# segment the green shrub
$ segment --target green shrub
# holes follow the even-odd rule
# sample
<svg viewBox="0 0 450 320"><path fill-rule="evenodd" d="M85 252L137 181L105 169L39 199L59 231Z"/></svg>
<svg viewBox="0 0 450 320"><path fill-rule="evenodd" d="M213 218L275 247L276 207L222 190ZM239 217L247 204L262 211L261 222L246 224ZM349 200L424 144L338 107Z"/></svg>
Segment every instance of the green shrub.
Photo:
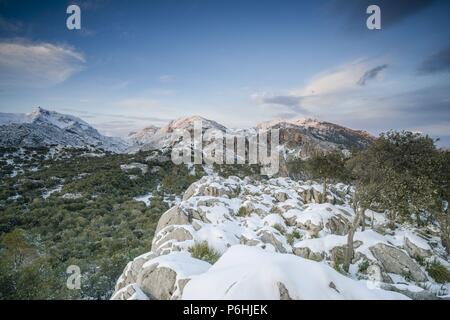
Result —
<svg viewBox="0 0 450 320"><path fill-rule="evenodd" d="M208 242L204 241L205 242L197 243L193 246L189 248L189 252L190 252L192 257L198 259L205 261L211 264L213 264L220 258L220 254L216 251L213 249L209 247Z"/></svg>
<svg viewBox="0 0 450 320"><path fill-rule="evenodd" d="M286 238L288 243L291 245L294 243L295 239L301 239L302 237L302 236L298 230L294 230L294 231L288 234L287 234Z"/></svg>
<svg viewBox="0 0 450 320"><path fill-rule="evenodd" d="M240 207L238 211L238 214L237 215L241 217L246 217L250 215L250 212L244 207Z"/></svg>
<svg viewBox="0 0 450 320"><path fill-rule="evenodd" d="M280 224L277 224L273 225L273 228L276 229L279 233L283 235L285 232L286 231L284 227Z"/></svg>
<svg viewBox="0 0 450 320"><path fill-rule="evenodd" d="M369 266L369 261L367 260L363 260L358 266L358 271L362 273L366 272Z"/></svg>
<svg viewBox="0 0 450 320"><path fill-rule="evenodd" d="M428 264L426 268L426 270L431 277L438 283L442 283L441 284L450 282L450 271L438 261L434 259L434 261Z"/></svg>

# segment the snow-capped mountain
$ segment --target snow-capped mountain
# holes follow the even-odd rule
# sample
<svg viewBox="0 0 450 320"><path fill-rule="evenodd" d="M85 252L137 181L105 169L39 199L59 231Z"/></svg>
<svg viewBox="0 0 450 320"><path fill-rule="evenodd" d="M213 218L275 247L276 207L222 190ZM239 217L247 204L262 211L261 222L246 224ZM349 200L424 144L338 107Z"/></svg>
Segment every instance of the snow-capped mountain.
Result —
<svg viewBox="0 0 450 320"><path fill-rule="evenodd" d="M287 156L307 157L316 151L328 151L334 149L342 150L363 149L372 143L375 138L365 131L354 130L335 124L314 119L301 119L290 121L272 121L259 124L253 128L237 129L229 129L222 125L214 121L203 118L199 116L194 116L179 119L172 121L167 125L158 129L156 127L146 128L135 133L131 136L135 145L134 151L140 150L162 149L172 147L178 140L178 136L173 134L178 130L187 130L192 133L195 121L202 121L202 128L203 132L208 129L215 129L224 132L226 131L235 135L247 136L256 134L260 130L280 129L280 142ZM204 144L208 144L208 137L204 140Z"/></svg>
<svg viewBox="0 0 450 320"><path fill-rule="evenodd" d="M155 126L149 126L136 132L131 132L126 139L128 141L133 145L143 145L149 143L151 138L160 128Z"/></svg>
<svg viewBox="0 0 450 320"><path fill-rule="evenodd" d="M135 145L128 151L133 152L140 150L150 150L159 149L157 150L172 148L179 140L178 133L182 132L185 130L192 134L195 122L201 121L202 127L202 133L209 129L219 130L223 132L227 130L226 127L214 121L198 116L192 116L190 117L184 117L171 121L166 125L160 128L151 127L153 129L145 128L131 135L131 136Z"/></svg>
<svg viewBox="0 0 450 320"><path fill-rule="evenodd" d="M22 114L0 113L0 146L23 146L32 147L48 145L59 145L75 147L84 147L89 146L107 151L120 152L124 150L128 147L127 143L118 138L108 137L101 134L94 128L84 121L76 117L51 111L38 107L30 113Z"/></svg>

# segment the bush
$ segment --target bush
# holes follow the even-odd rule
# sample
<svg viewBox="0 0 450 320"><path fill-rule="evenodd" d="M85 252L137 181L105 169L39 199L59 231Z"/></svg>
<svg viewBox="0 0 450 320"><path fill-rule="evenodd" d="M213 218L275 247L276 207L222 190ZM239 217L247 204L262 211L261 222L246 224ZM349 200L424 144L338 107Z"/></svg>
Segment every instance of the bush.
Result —
<svg viewBox="0 0 450 320"><path fill-rule="evenodd" d="M450 282L450 271L438 261L434 259L434 261L428 264L426 268L426 270L431 277L438 283L442 283L441 284Z"/></svg>
<svg viewBox="0 0 450 320"><path fill-rule="evenodd" d="M362 273L366 272L369 266L369 261L367 260L365 260L361 262L358 266L358 270L361 274Z"/></svg>
<svg viewBox="0 0 450 320"><path fill-rule="evenodd" d="M238 214L237 215L241 217L246 217L250 215L250 212L244 207L240 207L238 211Z"/></svg>
<svg viewBox="0 0 450 320"><path fill-rule="evenodd" d="M282 225L277 223L278 224L273 225L273 228L277 230L280 234L284 235L285 231L286 231L284 227Z"/></svg>
<svg viewBox="0 0 450 320"><path fill-rule="evenodd" d="M213 249L209 247L208 242L204 241L205 242L197 243L189 249L189 253L190 252L192 257L198 259L208 262L208 263L213 264L220 258L220 254L216 251Z"/></svg>
<svg viewBox="0 0 450 320"><path fill-rule="evenodd" d="M299 231L298 230L294 230L293 232L288 234L286 238L288 243L291 245L294 243L295 239L301 239L302 236L301 235Z"/></svg>

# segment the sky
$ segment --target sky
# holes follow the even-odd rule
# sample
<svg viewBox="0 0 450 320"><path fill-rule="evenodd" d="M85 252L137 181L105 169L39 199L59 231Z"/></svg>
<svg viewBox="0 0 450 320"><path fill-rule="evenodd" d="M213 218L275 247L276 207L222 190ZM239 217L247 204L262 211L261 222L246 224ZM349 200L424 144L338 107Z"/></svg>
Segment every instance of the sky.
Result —
<svg viewBox="0 0 450 320"><path fill-rule="evenodd" d="M219 122L229 127L245 127L275 119L315 118L378 134L391 129L422 132L441 139L439 145L450 146L450 1L446 0L312 0L308 1L252 0L167 0L125 1L103 0L54 1L0 0L0 112L27 113L37 106L77 116L90 123L106 135L125 136L130 132L149 125L162 126L172 119L184 116L199 115ZM70 30L66 27L67 7L75 3L81 8L81 30ZM381 30L369 30L366 26L367 6L377 4L381 10Z"/></svg>

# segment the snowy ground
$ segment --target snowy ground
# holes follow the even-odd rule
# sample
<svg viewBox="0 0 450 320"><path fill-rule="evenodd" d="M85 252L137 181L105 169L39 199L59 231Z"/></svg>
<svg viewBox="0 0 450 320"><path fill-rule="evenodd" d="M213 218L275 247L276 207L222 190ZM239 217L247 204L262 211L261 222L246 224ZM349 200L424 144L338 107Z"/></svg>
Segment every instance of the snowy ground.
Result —
<svg viewBox="0 0 450 320"><path fill-rule="evenodd" d="M410 226L398 226L396 230L387 230L384 214L371 211L367 212L367 230L356 232L354 239L355 253L348 273L342 270L342 256L347 240L348 228L355 215L350 204L352 188L343 184L331 185L327 195L327 203L318 203L322 189L321 185L308 181L298 182L283 178L260 181L231 177L227 179L211 175L201 179L187 189L181 202L169 210L160 218L152 244L152 251L129 262L117 284L114 299L144 298L148 297L160 299L401 299L423 297L427 295L444 297L449 294L450 284L437 284L427 272L426 263L437 261L450 270L450 264L438 237L429 230L418 230ZM213 265L193 257L189 253L192 247L206 242L210 250L220 256L217 262L213 261Z"/></svg>

